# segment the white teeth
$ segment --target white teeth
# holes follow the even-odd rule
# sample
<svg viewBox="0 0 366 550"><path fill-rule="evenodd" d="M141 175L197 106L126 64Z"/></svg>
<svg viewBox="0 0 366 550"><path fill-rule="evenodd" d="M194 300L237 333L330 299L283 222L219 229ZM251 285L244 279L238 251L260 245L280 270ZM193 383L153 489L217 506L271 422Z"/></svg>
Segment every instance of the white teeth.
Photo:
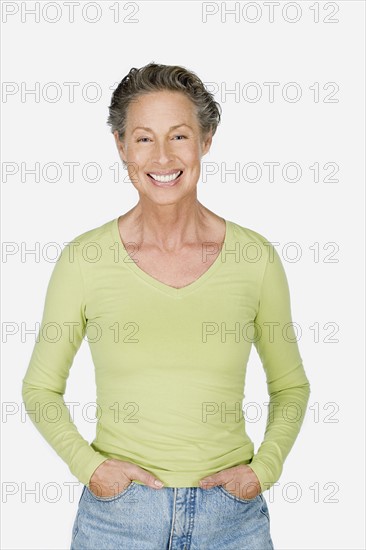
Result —
<svg viewBox="0 0 366 550"><path fill-rule="evenodd" d="M155 180L161 182L168 182L172 181L178 177L181 172L182 171L178 171L177 173L169 175L163 176L158 175L154 174L148 174Z"/></svg>

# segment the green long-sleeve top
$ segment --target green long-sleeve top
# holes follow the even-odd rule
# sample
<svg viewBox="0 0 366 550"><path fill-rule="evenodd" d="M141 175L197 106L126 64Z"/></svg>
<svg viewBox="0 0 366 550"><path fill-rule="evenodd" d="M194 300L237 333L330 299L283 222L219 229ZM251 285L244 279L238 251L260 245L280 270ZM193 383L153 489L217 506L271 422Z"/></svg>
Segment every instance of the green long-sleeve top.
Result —
<svg viewBox="0 0 366 550"><path fill-rule="evenodd" d="M117 218L79 235L65 245L54 267L47 289L42 321L22 386L22 398L30 418L40 432L82 484L88 485L95 469L109 457L134 463L152 473L168 487L198 486L201 478L240 464L247 464L255 471L264 492L280 478L284 462L296 439L303 421L310 393L310 385L304 370L291 317L289 287L283 266L275 247L257 232L226 219L226 235L219 255L206 271L191 284L178 289L160 282L142 270L127 251L121 238ZM70 369L83 339L89 345L95 370L97 405L97 427L95 439L89 444L78 431L63 398ZM247 433L243 408L246 369L252 344L256 348L265 371L269 401L264 438L257 452ZM48 403L57 408L58 414L47 414ZM213 243L207 243L206 252L212 251Z"/></svg>

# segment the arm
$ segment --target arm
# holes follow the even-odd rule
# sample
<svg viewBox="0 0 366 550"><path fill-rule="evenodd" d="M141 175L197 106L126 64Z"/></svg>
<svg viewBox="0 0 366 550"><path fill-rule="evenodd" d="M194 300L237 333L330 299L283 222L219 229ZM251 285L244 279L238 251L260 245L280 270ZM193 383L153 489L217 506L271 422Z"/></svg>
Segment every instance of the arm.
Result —
<svg viewBox="0 0 366 550"><path fill-rule="evenodd" d="M267 387L270 398L265 434L264 438L256 454L249 465L257 476L261 484L262 491L270 488L279 478L282 472L284 462L294 444L303 422L310 393L310 385L304 370L296 339L296 335L292 325L289 288L285 272L279 256L273 245L269 245L267 262L263 278L260 295L259 309L255 321L257 331L254 343L262 363L266 375Z"/></svg>
<svg viewBox="0 0 366 550"><path fill-rule="evenodd" d="M22 381L22 398L27 412L35 426L60 457L67 463L71 472L82 484L87 485L94 471L107 457L93 450L87 441L81 436L72 420L63 398L70 369L85 333L86 319L84 313L84 288L76 248L69 243L62 251L56 263L49 282L47 290L42 321L27 371Z"/></svg>

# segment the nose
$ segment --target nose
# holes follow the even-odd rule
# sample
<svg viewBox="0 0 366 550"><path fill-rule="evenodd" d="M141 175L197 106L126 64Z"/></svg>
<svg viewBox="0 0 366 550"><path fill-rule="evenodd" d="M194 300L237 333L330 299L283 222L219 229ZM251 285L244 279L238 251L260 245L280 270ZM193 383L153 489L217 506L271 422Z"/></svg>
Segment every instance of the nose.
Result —
<svg viewBox="0 0 366 550"><path fill-rule="evenodd" d="M153 151L153 156L151 160L161 165L168 165L172 159L172 154L170 144L164 140L160 140L156 139Z"/></svg>

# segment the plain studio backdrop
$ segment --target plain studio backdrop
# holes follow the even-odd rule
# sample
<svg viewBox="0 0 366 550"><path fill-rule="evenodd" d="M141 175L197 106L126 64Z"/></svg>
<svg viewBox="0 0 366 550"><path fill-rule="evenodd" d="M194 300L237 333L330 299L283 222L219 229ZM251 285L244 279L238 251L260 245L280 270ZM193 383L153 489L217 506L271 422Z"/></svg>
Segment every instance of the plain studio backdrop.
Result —
<svg viewBox="0 0 366 550"><path fill-rule="evenodd" d="M36 325L41 321L47 285L60 249L77 235L119 216L137 203L138 194L124 171L107 120L112 91L129 70L153 62L183 66L196 72L222 105L222 118L209 153L203 158L198 190L198 200L219 215L262 234L279 250L290 286L293 321L297 324L300 352L312 390L303 427L284 465L283 474L274 489L265 493L271 515L271 533L276 550L365 549L363 532L364 504L364 320L363 316L364 244L364 26L365 6L363 2L76 2L2 2L2 276L2 549L67 549L82 487L25 414L20 387L34 346ZM64 401L74 403L73 418L81 434L91 442L95 435L95 387L93 365L87 341L83 342L71 369ZM264 434L268 398L264 373L254 346L248 364L244 404L248 431L257 451Z"/></svg>

